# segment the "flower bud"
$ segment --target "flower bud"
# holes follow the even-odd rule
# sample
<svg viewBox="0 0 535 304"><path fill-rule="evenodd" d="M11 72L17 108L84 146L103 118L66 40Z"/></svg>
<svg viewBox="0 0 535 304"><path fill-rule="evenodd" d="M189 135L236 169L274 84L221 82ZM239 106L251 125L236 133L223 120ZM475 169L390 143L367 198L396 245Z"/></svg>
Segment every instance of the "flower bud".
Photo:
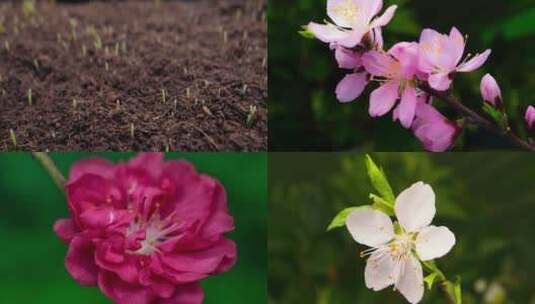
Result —
<svg viewBox="0 0 535 304"><path fill-rule="evenodd" d="M535 130L535 107L531 106L529 106L525 114L525 120L528 130L533 131Z"/></svg>
<svg viewBox="0 0 535 304"><path fill-rule="evenodd" d="M498 85L494 77L493 78L490 74L486 74L482 79L481 84L481 93L484 100L488 102L492 105L496 107L501 107L502 100L500 87Z"/></svg>

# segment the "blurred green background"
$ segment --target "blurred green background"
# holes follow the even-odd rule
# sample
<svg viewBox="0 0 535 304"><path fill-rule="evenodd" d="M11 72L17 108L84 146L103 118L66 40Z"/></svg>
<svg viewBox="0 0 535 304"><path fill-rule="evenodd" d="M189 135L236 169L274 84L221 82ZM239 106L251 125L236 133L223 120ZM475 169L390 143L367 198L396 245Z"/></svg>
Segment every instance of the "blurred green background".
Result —
<svg viewBox="0 0 535 304"><path fill-rule="evenodd" d="M332 53L327 45L317 40L305 39L296 32L310 21L322 22L326 17L326 0L271 0L269 8L269 63L270 149L278 151L321 150L422 151L421 145L411 133L392 121L391 114L379 119L371 119L368 114L368 99L372 86L355 102L343 105L337 102L334 92L337 84L347 72L338 69ZM422 28L430 27L442 32L449 32L451 26L457 26L463 34L469 35L467 51L472 53L491 48L493 53L485 66L477 71L458 75L455 82L455 89L465 104L479 109L481 101L479 88L481 77L487 72L493 74L501 85L506 106L514 122L513 127L523 132L523 115L528 104L535 104L535 55L535 0L460 0L440 1L418 0L385 0L385 6L397 3L399 7L393 21L384 28L385 48L389 48L397 41L417 41ZM462 151L489 149L513 149L509 144L483 131L468 130L462 136L456 149ZM441 111L450 118L457 118L455 113L444 109L442 102L436 102Z"/></svg>
<svg viewBox="0 0 535 304"><path fill-rule="evenodd" d="M535 175L535 155L524 153L446 153L438 154L412 153L379 153L371 155L377 164L382 166L396 194L420 180L430 184L436 193L437 215L432 223L449 227L456 235L457 243L448 255L436 261L447 276L454 280L456 275L462 275L463 304L481 303L500 304L504 303L535 304L535 266L534 253L535 193L532 180ZM366 247L356 243L344 227L327 233L326 228L334 216L344 208L357 205L369 204L368 195L373 189L367 178L363 153L311 153L307 154L273 153L269 155L268 278L268 296L270 304L287 304L406 303L400 295L388 288L380 292L369 291L363 283L365 260L358 256ZM446 303L437 287L427 293L421 303Z"/></svg>
<svg viewBox="0 0 535 304"><path fill-rule="evenodd" d="M58 219L68 216L67 205L63 196L37 162L27 153L2 153L0 157L0 238L3 242L0 246L0 303L17 303L32 304L55 303L72 303L87 304L112 303L96 288L87 288L79 286L70 276L64 268L64 257L68 247L52 232L52 225ZM231 213L235 217L236 230L228 235L238 243L238 262L229 272L209 278L202 283L205 291L205 303L264 303L266 296L266 235L267 191L266 187L267 169L267 156L263 153L179 153L166 155L168 159L183 158L193 163L199 172L211 175L220 180L228 192L228 202ZM135 154L110 154L68 153L70 154L51 154L61 171L66 175L71 165L80 159L98 155L114 161L125 160Z"/></svg>

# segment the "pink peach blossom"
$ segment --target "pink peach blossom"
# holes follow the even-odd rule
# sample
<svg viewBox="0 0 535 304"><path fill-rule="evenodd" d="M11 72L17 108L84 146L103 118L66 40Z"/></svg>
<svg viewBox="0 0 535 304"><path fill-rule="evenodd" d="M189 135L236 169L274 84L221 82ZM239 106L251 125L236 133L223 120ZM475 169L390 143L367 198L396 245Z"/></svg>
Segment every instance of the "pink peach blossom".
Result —
<svg viewBox="0 0 535 304"><path fill-rule="evenodd" d="M391 6L379 17L375 18L381 10L383 5L383 0L327 0L327 14L334 23L319 24L311 21L306 28L318 39L326 43L335 43L344 47L352 48L361 43L363 37L375 29L382 27L388 24L393 17L398 6Z"/></svg>
<svg viewBox="0 0 535 304"><path fill-rule="evenodd" d="M417 72L418 46L416 43L401 42L393 46L387 53L373 50L366 53L362 56L362 62L367 72L375 77L380 79L381 83L380 87L371 93L370 98L369 114L373 117L377 117L385 115L393 109L398 99L401 99L396 109L397 115L402 125L406 128L410 128L414 119L418 93L416 89L415 77Z"/></svg>
<svg viewBox="0 0 535 304"><path fill-rule="evenodd" d="M489 103L494 106L501 106L502 100L501 91L496 79L489 74L487 74L482 78L480 88L483 99Z"/></svg>
<svg viewBox="0 0 535 304"><path fill-rule="evenodd" d="M82 285L93 286L98 285L102 292L117 304L198 304L203 302L203 292L198 282L211 275L229 270L236 261L236 244L223 235L234 229L233 217L228 213L225 190L220 183L210 176L198 174L192 165L184 161L164 161L162 154L144 153L125 163L114 164L102 159L81 160L72 167L66 189L71 218L58 220L54 226L56 234L70 246L64 264L74 279Z"/></svg>
<svg viewBox="0 0 535 304"><path fill-rule="evenodd" d="M416 118L412 127L412 129L415 135L422 143L425 149L432 152L444 152L451 148L460 132L460 127L454 122L450 121L445 117L430 104L420 101L417 106L416 113Z"/></svg>
<svg viewBox="0 0 535 304"><path fill-rule="evenodd" d="M535 130L535 107L531 106L529 106L526 111L525 116L525 121L528 129L531 131Z"/></svg>
<svg viewBox="0 0 535 304"><path fill-rule="evenodd" d="M465 40L461 33L453 26L449 35L441 34L431 29L424 29L421 34L420 41L419 69L428 74L428 83L434 90L445 91L450 87L454 73L459 72L470 72L475 70L482 66L486 61L491 53L490 49L469 59L468 57L461 63L460 63L465 50Z"/></svg>

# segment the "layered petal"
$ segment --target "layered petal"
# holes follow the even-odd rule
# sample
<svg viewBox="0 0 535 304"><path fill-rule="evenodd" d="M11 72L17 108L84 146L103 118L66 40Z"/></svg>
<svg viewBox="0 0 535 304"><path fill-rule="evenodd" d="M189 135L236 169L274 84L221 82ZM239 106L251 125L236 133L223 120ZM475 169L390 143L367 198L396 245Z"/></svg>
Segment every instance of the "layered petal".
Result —
<svg viewBox="0 0 535 304"><path fill-rule="evenodd" d="M339 68L346 69L355 69L361 66L361 59L359 54L343 47L337 46L334 47L335 51L335 58L338 64Z"/></svg>
<svg viewBox="0 0 535 304"><path fill-rule="evenodd" d="M425 261L434 259L439 258L447 254L452 248L455 244L456 240L454 234L446 227L429 226L422 229L418 234L416 240L416 251L420 260Z"/></svg>
<svg viewBox="0 0 535 304"><path fill-rule="evenodd" d="M396 60L389 55L383 52L375 51L370 51L365 53L362 57L362 63L366 70L371 74L377 76L386 77L391 78L395 72L398 72L399 65Z"/></svg>
<svg viewBox="0 0 535 304"><path fill-rule="evenodd" d="M202 289L198 283L192 283L190 284L185 284L177 286L175 293L171 298L165 299L161 299L154 304L203 304L204 294Z"/></svg>
<svg viewBox="0 0 535 304"><path fill-rule="evenodd" d="M429 76L428 81L430 87L438 91L444 91L448 90L453 80L449 77L449 73L437 73Z"/></svg>
<svg viewBox="0 0 535 304"><path fill-rule="evenodd" d="M363 72L361 73L355 73L346 75L338 84L336 90L336 94L337 98L340 102L345 103L350 102L358 98L362 93L367 85L368 81L367 73Z"/></svg>
<svg viewBox="0 0 535 304"><path fill-rule="evenodd" d="M60 219L55 222L53 229L54 231L64 242L69 243L75 236L79 231L78 227L76 225L73 220L69 219Z"/></svg>
<svg viewBox="0 0 535 304"><path fill-rule="evenodd" d="M449 121L443 116L432 106L424 102L419 102L416 111L416 117L412 128L415 135L423 144L425 149L432 152L442 152L451 148L460 132L460 129L455 122Z"/></svg>
<svg viewBox="0 0 535 304"><path fill-rule="evenodd" d="M99 270L94 261L94 245L90 240L80 237L76 237L72 239L65 261L66 268L73 278L80 284L86 286L91 286L96 284Z"/></svg>
<svg viewBox="0 0 535 304"><path fill-rule="evenodd" d="M103 292L117 304L151 304L155 298L151 290L139 285L130 284L122 280L114 273L102 270L99 274L98 279L98 285Z"/></svg>
<svg viewBox="0 0 535 304"><path fill-rule="evenodd" d="M378 88L373 91L370 96L370 100L369 113L371 117L378 117L382 116L386 114L394 107L395 103L399 96L399 81L389 81L384 84Z"/></svg>
<svg viewBox="0 0 535 304"><path fill-rule="evenodd" d="M365 272L365 281L366 287L375 291L381 290L395 283L394 281L393 274L396 266L396 262L393 258L393 255L384 252L376 251L369 257L366 263Z"/></svg>
<svg viewBox="0 0 535 304"><path fill-rule="evenodd" d="M396 289L405 297L408 302L414 304L420 302L423 297L424 291L423 272L422 267L419 261L411 254L407 257L403 259L402 264L400 267L400 275L398 280L395 285Z"/></svg>
<svg viewBox="0 0 535 304"><path fill-rule="evenodd" d="M113 178L115 170L115 167L113 163L107 160L98 158L93 158L91 159L81 160L75 163L71 168L69 176L69 182L73 182L81 177L86 174L96 175L104 178L109 179Z"/></svg>
<svg viewBox="0 0 535 304"><path fill-rule="evenodd" d="M394 207L396 216L401 226L408 232L415 232L429 225L432 221L436 213L435 204L435 194L430 186L422 182L418 182L406 189L397 196Z"/></svg>
<svg viewBox="0 0 535 304"><path fill-rule="evenodd" d="M375 247L384 244L392 239L394 235L394 228L391 219L384 213L368 207L364 207L354 211L349 214L346 220L346 226L348 229L354 240L361 244L371 247Z"/></svg>

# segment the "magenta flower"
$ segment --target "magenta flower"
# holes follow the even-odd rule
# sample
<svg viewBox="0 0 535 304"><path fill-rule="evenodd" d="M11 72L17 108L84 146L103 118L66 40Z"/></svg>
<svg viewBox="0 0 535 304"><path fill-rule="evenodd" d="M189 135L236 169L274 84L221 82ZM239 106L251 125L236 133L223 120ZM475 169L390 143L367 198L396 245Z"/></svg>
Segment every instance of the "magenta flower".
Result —
<svg viewBox="0 0 535 304"><path fill-rule="evenodd" d="M496 107L497 106L501 106L502 100L501 91L496 79L489 74L487 74L482 78L480 87L482 96L484 100L488 102L492 105Z"/></svg>
<svg viewBox="0 0 535 304"><path fill-rule="evenodd" d="M398 7L394 5L389 7L382 16L375 18L381 10L383 5L382 0L327 0L327 14L334 23L319 24L311 22L307 25L307 29L314 34L316 38L326 43L334 43L351 49L361 43L363 37L368 33L389 23Z"/></svg>
<svg viewBox="0 0 535 304"><path fill-rule="evenodd" d="M117 304L197 304L203 302L203 292L198 281L212 275L229 270L236 262L236 244L223 235L234 229L233 217L228 213L225 190L220 183L211 177L197 173L192 165L184 161L163 161L163 154L147 153L139 155L128 162L115 165L105 160L95 159L81 161L73 165L66 188L71 219L59 219L53 227L57 235L69 245L65 263L67 269L76 281L83 285L92 286L98 285L102 292Z"/></svg>
<svg viewBox="0 0 535 304"><path fill-rule="evenodd" d="M535 107L531 106L529 106L525 114L525 120L528 130L532 131L535 130Z"/></svg>
<svg viewBox="0 0 535 304"><path fill-rule="evenodd" d="M471 58L467 58L460 64L465 48L465 40L461 33L453 26L448 37L448 35L441 34L431 29L424 29L421 34L420 39L420 50L419 69L423 72L429 74L427 81L432 88L441 91L445 91L450 87L454 73L459 72L470 72L475 70L482 66L486 61L491 53L490 49Z"/></svg>
<svg viewBox="0 0 535 304"><path fill-rule="evenodd" d="M402 125L406 128L410 128L414 119L418 94L417 94L415 78L417 72L418 52L418 45L415 43L402 42L393 46L387 53L380 51L369 51L362 56L362 62L367 72L373 75L374 79L381 81L381 86L370 94L370 99L369 114L373 117L380 117L390 112L395 105L397 100L401 98L400 102L396 109L397 115Z"/></svg>
<svg viewBox="0 0 535 304"><path fill-rule="evenodd" d="M439 112L431 105L425 102L419 101L416 111L416 118L412 127L412 129L415 135L422 143L425 149L432 152L443 152L449 150L453 145L461 130L461 128L454 122L450 121Z"/></svg>

